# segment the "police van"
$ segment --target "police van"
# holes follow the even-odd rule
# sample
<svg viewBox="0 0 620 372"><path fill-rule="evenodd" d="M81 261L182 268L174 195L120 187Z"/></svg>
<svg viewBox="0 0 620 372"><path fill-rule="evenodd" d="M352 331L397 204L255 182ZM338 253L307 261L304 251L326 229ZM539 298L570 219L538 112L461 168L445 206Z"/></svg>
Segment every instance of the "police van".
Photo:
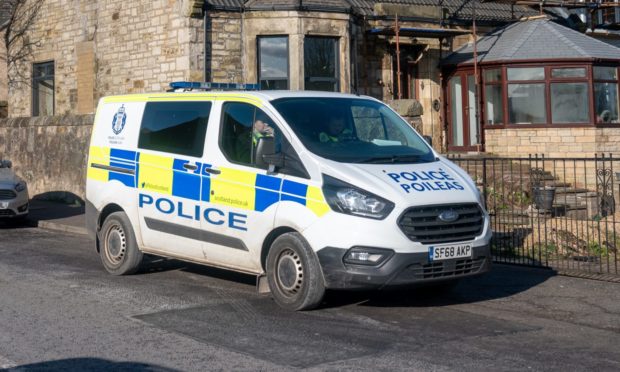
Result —
<svg viewBox="0 0 620 372"><path fill-rule="evenodd" d="M104 268L113 275L135 274L145 254L158 255L256 275L259 290L269 292L280 306L294 310L311 309L319 305L326 289L379 289L393 286L446 283L490 270L490 221L476 186L464 171L434 151L397 113L377 99L363 96L324 92L254 91L255 86L183 82L171 84L172 92L103 97L98 104L89 152L86 192L87 225L95 240Z"/></svg>

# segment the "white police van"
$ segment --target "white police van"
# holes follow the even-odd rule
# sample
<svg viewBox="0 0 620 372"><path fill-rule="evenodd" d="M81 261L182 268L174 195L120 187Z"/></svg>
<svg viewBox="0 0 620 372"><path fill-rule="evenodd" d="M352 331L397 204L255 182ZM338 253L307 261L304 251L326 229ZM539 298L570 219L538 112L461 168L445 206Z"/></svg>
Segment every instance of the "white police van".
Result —
<svg viewBox="0 0 620 372"><path fill-rule="evenodd" d="M319 305L326 289L366 289L392 286L446 282L488 271L491 259L489 218L475 184L465 172L435 152L402 118L380 101L372 98L338 93L273 91L228 90L217 92L208 89L235 87L206 83L179 82L171 84L175 92L104 97L99 102L90 146L87 174L87 225L95 237L104 268L115 276L137 272L144 252L257 275L260 288L268 288L278 305L295 310L310 309Z"/></svg>

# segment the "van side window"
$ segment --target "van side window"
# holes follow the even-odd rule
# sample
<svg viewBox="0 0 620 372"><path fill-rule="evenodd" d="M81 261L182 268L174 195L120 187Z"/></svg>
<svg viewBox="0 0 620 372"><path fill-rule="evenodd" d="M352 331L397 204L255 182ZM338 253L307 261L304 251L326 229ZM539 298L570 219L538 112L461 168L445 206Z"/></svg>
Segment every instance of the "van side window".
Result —
<svg viewBox="0 0 620 372"><path fill-rule="evenodd" d="M255 152L259 137L275 137L276 145L280 142L281 138L280 132L268 115L254 106L244 103L234 102L224 103L222 118L221 143L221 148L227 159L233 162L251 166L255 166Z"/></svg>
<svg viewBox="0 0 620 372"><path fill-rule="evenodd" d="M150 102L146 104L139 137L138 148L166 152L196 157L203 156L205 138L208 120L212 104L211 102Z"/></svg>

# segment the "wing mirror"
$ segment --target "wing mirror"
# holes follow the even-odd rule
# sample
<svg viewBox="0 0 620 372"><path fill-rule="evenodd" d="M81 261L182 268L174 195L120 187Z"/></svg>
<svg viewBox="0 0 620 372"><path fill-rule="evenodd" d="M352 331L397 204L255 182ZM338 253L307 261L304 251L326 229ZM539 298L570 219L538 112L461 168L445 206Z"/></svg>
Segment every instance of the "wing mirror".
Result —
<svg viewBox="0 0 620 372"><path fill-rule="evenodd" d="M284 155L281 153L276 153L275 148L275 143L273 137L264 136L259 138L257 142L255 157L255 164L259 167L264 169L268 169L269 173L273 173L277 170L275 169L284 167Z"/></svg>
<svg viewBox="0 0 620 372"><path fill-rule="evenodd" d="M423 138L428 144L428 145L432 147L432 137L428 135L424 135Z"/></svg>

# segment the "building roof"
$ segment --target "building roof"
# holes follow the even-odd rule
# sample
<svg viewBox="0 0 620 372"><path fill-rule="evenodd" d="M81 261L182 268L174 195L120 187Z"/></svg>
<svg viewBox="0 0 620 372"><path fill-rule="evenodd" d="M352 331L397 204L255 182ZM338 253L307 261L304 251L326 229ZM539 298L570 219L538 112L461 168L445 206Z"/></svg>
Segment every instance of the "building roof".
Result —
<svg viewBox="0 0 620 372"><path fill-rule="evenodd" d="M503 3L490 3L477 0L205 0L211 8L235 10L243 9L254 10L281 10L294 8L321 9L329 11L349 11L359 15L370 16L375 16L375 5L380 4L400 5L435 6L448 9L448 18L456 20L471 20L473 15L473 8L474 2L476 7L476 19L482 21L508 21L522 17L535 15L540 13L530 8L517 5L513 6Z"/></svg>
<svg viewBox="0 0 620 372"><path fill-rule="evenodd" d="M478 54L478 62L491 62L550 59L620 59L620 49L544 18L515 22L499 28L479 39L477 44ZM442 61L442 65L473 64L473 43L469 43L448 56Z"/></svg>

